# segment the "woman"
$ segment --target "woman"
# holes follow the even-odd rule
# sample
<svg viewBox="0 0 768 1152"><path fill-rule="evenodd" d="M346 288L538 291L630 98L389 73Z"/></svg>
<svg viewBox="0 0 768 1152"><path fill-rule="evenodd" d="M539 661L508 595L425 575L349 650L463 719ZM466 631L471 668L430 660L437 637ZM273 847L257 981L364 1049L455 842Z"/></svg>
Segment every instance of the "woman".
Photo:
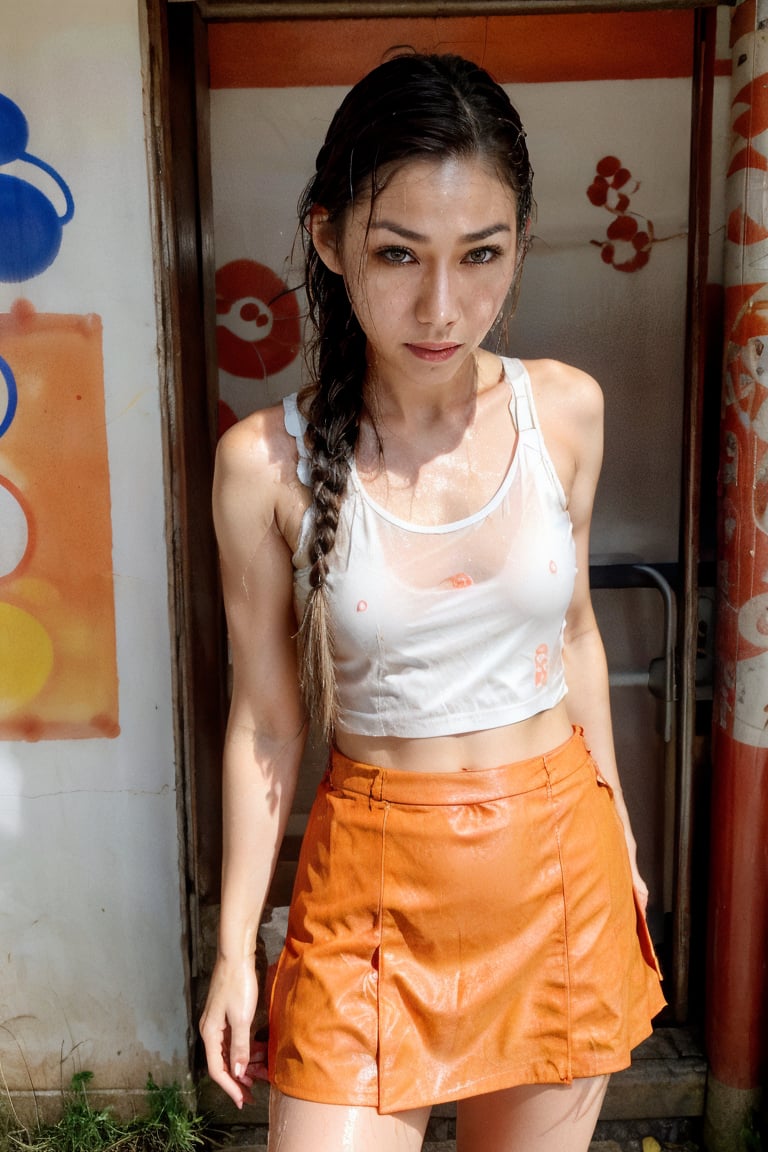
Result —
<svg viewBox="0 0 768 1152"><path fill-rule="evenodd" d="M504 91L480 68L457 57L413 55L392 58L358 83L336 112L301 206L312 322L312 381L302 394L240 422L220 443L213 499L234 668L234 687L224 760L225 845L219 954L201 1027L212 1077L241 1107L260 1068L250 1037L257 996L254 956L258 924L293 795L309 714L332 740L332 756L304 838L286 944L274 984L270 1028L271 1147L281 1152L419 1149L432 1103L456 1099L459 1152L578 1152L588 1147L610 1072L626 1065L663 1001L643 914L647 891L639 874L613 752L605 659L589 597L588 532L601 455L602 402L597 383L574 368L546 360L524 364L484 349L513 307L530 229L532 176L522 126Z"/></svg>

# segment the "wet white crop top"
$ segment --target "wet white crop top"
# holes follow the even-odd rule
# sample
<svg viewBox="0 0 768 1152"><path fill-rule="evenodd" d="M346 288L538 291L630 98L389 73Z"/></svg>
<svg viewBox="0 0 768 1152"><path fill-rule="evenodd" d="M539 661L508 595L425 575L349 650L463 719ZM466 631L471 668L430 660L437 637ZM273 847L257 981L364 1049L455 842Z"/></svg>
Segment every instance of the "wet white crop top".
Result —
<svg viewBox="0 0 768 1152"><path fill-rule="evenodd" d="M519 360L503 360L510 389L510 448L519 432L511 464L494 496L476 513L455 523L425 526L398 519L368 496L353 463L340 517L328 579L340 710L337 725L340 730L370 736L426 737L461 733L516 723L558 703L566 693L562 656L564 617L572 596L576 568L572 530L564 493L539 431L527 372ZM294 555L296 611L300 620L308 590L311 506L304 518L298 548ZM310 485L309 460L303 437L305 425L293 395L284 399L285 427L298 443L300 481Z"/></svg>

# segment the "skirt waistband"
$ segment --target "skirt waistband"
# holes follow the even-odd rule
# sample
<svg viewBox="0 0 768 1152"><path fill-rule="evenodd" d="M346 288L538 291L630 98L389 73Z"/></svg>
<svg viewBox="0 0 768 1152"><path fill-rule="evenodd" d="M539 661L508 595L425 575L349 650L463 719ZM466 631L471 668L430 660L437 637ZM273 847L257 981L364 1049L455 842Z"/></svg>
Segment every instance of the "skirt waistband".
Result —
<svg viewBox="0 0 768 1152"><path fill-rule="evenodd" d="M525 793L564 780L590 760L590 753L585 744L581 727L575 726L572 735L562 744L542 755L488 769L447 772L418 772L378 767L351 760L336 749L332 748L328 777L332 789L360 794L377 801L421 805L467 804L487 802Z"/></svg>

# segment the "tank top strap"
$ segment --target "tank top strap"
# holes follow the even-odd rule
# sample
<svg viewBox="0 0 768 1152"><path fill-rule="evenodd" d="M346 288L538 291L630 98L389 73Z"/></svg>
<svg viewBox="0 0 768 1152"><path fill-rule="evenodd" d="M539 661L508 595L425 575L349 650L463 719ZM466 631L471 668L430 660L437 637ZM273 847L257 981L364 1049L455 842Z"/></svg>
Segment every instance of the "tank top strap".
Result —
<svg viewBox="0 0 768 1152"><path fill-rule="evenodd" d="M301 483L307 487L311 487L311 463L310 454L305 442L305 433L307 426L307 421L298 408L297 393L293 393L283 397L284 425L287 433L296 441L298 455L297 462L297 475Z"/></svg>
<svg viewBox="0 0 768 1152"><path fill-rule="evenodd" d="M520 446L524 445L533 449L541 459L545 472L557 495L562 507L567 509L567 500L558 475L547 449L541 429L537 413L529 374L522 360L503 358L506 376L513 394L513 412Z"/></svg>
<svg viewBox="0 0 768 1152"><path fill-rule="evenodd" d="M515 425L518 433L521 437L525 434L538 429L530 386L530 381L527 372L519 359L503 358L506 377L512 393L511 407Z"/></svg>

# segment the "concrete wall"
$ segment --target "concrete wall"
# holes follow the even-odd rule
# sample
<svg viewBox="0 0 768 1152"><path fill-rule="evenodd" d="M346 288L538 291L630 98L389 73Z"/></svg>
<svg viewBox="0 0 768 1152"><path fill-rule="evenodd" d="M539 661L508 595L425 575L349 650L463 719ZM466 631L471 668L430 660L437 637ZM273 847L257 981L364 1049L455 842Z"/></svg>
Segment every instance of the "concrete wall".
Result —
<svg viewBox="0 0 768 1152"><path fill-rule="evenodd" d="M139 10L136 0L27 0L3 5L0 63L0 337L0 1059L1 1076L13 1092L57 1090L79 1068L95 1072L95 1089L140 1089L150 1072L158 1082L186 1076L187 1032L173 736L163 471L153 275L142 98Z"/></svg>

